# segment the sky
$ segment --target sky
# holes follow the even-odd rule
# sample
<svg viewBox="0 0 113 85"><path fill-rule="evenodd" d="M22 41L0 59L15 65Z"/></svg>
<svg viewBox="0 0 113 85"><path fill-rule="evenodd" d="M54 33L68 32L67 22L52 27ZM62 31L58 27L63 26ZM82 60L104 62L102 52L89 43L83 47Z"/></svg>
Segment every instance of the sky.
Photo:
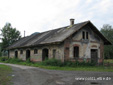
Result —
<svg viewBox="0 0 113 85"><path fill-rule="evenodd" d="M75 23L77 23L89 20L100 30L100 29L103 25L104 24L111 24L109 25L113 26L113 0L0 0L0 29L2 29L6 23L11 23L12 27L15 28L20 31L22 36L24 36L24 31L26 32L26 36L27 36L35 32L41 32L54 29L61 27L66 26L70 24L70 18L74 18L75 19Z"/></svg>

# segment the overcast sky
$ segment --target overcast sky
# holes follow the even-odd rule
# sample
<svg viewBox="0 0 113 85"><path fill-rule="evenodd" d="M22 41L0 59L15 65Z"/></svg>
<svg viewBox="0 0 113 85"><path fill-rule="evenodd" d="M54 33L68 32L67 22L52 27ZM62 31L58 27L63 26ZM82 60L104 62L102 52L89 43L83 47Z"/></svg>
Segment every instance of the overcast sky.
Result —
<svg viewBox="0 0 113 85"><path fill-rule="evenodd" d="M104 25L102 24L109 24L113 26L113 0L0 0L0 29L8 22L12 24L12 27L14 27L21 31L22 37L24 33L24 29L26 31L26 35L29 35L35 32L41 32L57 28L69 25L70 24L69 20L70 18L74 18L75 19L75 23L77 23L89 20L99 29Z"/></svg>

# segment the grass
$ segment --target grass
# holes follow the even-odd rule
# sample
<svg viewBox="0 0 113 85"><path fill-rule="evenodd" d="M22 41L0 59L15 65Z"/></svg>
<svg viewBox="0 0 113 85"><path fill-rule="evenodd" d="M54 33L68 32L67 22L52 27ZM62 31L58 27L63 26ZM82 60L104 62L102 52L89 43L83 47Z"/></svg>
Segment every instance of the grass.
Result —
<svg viewBox="0 0 113 85"><path fill-rule="evenodd" d="M104 72L113 72L113 67L109 67L99 66L93 66L87 67L89 66L81 67L83 66L75 67L66 67L65 65L65 67L51 66L38 66L41 68L53 70L61 70L74 71L91 71Z"/></svg>
<svg viewBox="0 0 113 85"><path fill-rule="evenodd" d="M10 85L11 84L10 79L11 81L11 76L9 76L12 71L11 67L4 65L0 64L0 85Z"/></svg>
<svg viewBox="0 0 113 85"><path fill-rule="evenodd" d="M104 63L112 63L113 65L113 59L104 59Z"/></svg>
<svg viewBox="0 0 113 85"><path fill-rule="evenodd" d="M18 59L10 59L0 58L0 62L11 63L15 64L24 65L38 67L46 69L55 70L60 70L75 71L94 71L109 72L113 72L113 67L109 66L110 67L106 66L95 66L90 63L78 63L80 62L76 63L72 63L70 62L64 63L64 64L59 61L53 60L49 60L42 62L37 62L39 63L30 62L28 59L26 62Z"/></svg>

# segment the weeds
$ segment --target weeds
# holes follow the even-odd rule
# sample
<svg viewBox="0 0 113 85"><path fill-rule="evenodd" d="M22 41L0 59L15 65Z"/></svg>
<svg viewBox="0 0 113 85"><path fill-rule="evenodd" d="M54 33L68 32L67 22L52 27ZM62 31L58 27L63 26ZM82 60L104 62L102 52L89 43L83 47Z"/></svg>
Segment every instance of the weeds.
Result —
<svg viewBox="0 0 113 85"><path fill-rule="evenodd" d="M13 58L9 58L9 59L5 57L1 57L0 60L2 62L10 63L17 64L27 65L34 66L42 65L45 66L57 66L62 67L66 66L71 67L84 66L94 66L95 64L96 63L86 62L82 62L74 61L76 62L68 61L62 62L61 60L53 59L55 58L44 60L46 61L40 62L35 63L30 61L30 59L29 59L25 61L19 60L21 59Z"/></svg>
<svg viewBox="0 0 113 85"><path fill-rule="evenodd" d="M59 60L53 59L49 59L41 62L37 62L35 63L28 60L27 61L23 61L19 59L11 58L7 59L9 58L2 58L4 57L0 58L0 62L10 63L24 65L38 67L47 69L56 70L68 70L73 71L71 70L78 71L100 71L113 72L113 67L98 66L95 66L95 63L87 62L83 61L85 62L80 62L76 61L74 62L68 61L62 62Z"/></svg>

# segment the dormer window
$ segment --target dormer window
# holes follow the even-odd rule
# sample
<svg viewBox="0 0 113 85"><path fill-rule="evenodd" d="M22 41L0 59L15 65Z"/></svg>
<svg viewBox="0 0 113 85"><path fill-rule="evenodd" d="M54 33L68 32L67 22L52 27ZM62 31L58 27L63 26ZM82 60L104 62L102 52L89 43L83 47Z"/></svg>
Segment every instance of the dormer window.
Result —
<svg viewBox="0 0 113 85"><path fill-rule="evenodd" d="M88 34L90 33L83 31L82 34L82 39L89 39L89 38Z"/></svg>

